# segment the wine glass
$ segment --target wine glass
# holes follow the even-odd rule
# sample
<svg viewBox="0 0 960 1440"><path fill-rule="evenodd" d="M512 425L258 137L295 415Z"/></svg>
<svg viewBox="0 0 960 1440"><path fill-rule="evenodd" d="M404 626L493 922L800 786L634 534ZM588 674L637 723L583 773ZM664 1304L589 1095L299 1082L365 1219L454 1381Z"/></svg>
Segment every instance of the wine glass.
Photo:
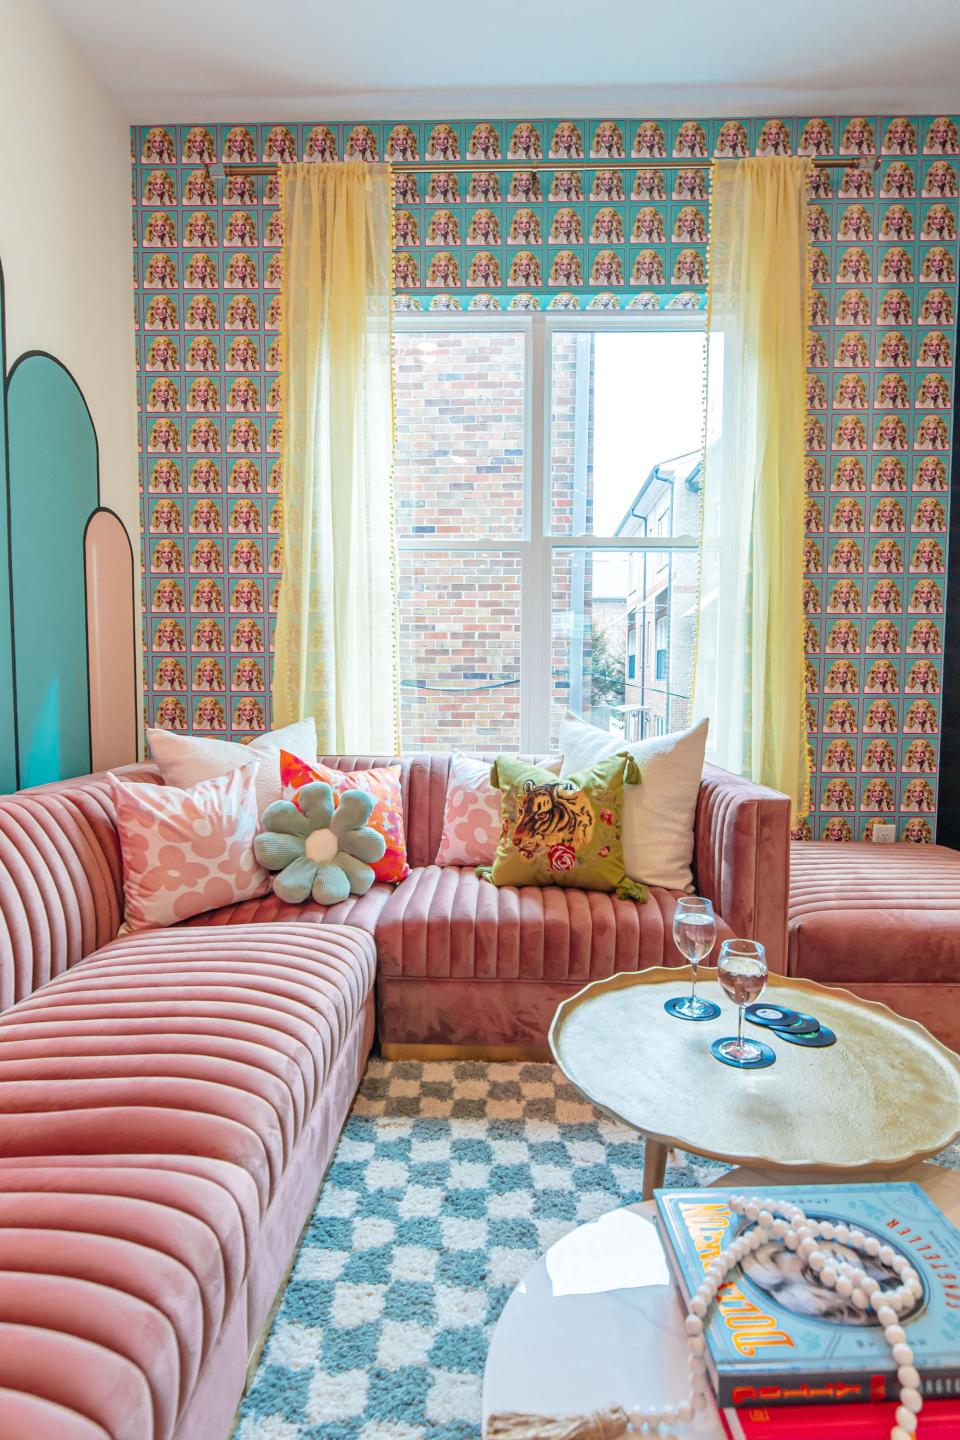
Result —
<svg viewBox="0 0 960 1440"><path fill-rule="evenodd" d="M726 1038L715 1041L711 1048L718 1057L738 1066L756 1066L760 1063L772 1063L775 1058L774 1053L769 1047L751 1039L745 1039L743 1033L744 1007L757 1001L766 988L768 969L763 945L753 940L733 939L723 941L718 961L718 980L724 991L738 1005L738 1032L736 1038Z"/></svg>
<svg viewBox="0 0 960 1440"><path fill-rule="evenodd" d="M692 970L692 982L690 996L668 1000L665 1006L669 1013L679 1018L691 1020L705 1020L714 1018L720 1014L719 1005L699 998L696 993L698 963L712 951L716 935L716 920L711 902L707 898L695 897L681 897L677 902L673 920L673 935L676 948L688 961Z"/></svg>

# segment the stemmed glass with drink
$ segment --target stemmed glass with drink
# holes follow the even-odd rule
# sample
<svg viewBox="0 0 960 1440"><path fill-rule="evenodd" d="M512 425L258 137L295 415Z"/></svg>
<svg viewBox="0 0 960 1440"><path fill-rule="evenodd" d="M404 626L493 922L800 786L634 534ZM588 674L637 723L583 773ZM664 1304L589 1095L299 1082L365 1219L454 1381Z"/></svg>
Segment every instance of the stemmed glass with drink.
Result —
<svg viewBox="0 0 960 1440"><path fill-rule="evenodd" d="M745 1007L757 1001L766 988L768 969L763 945L753 940L731 939L723 942L718 961L718 980L724 991L738 1006L738 1036L715 1040L711 1046L712 1053L726 1063L743 1068L761 1068L774 1062L775 1054L769 1046L744 1036L743 1032Z"/></svg>
<svg viewBox="0 0 960 1440"><path fill-rule="evenodd" d="M684 896L677 901L673 922L673 935L676 948L690 964L692 971L692 982L689 996L672 998L665 1003L665 1009L676 1018L699 1021L713 1019L720 1014L720 1006L696 996L697 969L700 962L708 956L713 948L716 936L716 920L711 902L705 898Z"/></svg>

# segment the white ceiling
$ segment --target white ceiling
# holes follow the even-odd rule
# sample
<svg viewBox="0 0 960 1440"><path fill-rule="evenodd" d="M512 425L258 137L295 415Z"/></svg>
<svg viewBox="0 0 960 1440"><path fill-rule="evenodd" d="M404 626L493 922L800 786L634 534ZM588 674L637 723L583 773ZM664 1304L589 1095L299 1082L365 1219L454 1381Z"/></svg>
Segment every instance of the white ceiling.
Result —
<svg viewBox="0 0 960 1440"><path fill-rule="evenodd" d="M960 111L960 0L607 0L605 6L579 0L279 0L46 0L126 115L139 122L542 116L730 116L760 114L940 113Z"/></svg>

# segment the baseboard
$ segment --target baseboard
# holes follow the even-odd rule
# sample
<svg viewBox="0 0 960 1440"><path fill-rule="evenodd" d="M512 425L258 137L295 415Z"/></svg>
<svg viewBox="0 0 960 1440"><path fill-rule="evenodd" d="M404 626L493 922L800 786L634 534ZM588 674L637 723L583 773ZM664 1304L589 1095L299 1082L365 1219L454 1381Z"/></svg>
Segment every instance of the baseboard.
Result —
<svg viewBox="0 0 960 1440"><path fill-rule="evenodd" d="M418 1043L380 1043L380 1054L382 1058L389 1060L443 1061L460 1060L497 1061L523 1061L536 1062L551 1061L552 1057L545 1041L542 1045L486 1045Z"/></svg>

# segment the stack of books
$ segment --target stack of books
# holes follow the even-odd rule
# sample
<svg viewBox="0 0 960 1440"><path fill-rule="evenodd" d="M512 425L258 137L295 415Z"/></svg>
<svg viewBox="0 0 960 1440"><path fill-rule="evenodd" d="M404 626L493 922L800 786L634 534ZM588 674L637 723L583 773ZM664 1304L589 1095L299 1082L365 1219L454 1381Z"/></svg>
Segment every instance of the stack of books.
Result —
<svg viewBox="0 0 960 1440"><path fill-rule="evenodd" d="M805 1440L812 1436L842 1436L857 1440L889 1437L900 1389L893 1357L873 1312L863 1312L818 1281L797 1255L772 1238L731 1271L709 1314L705 1330L707 1368L730 1440ZM916 1184L896 1183L764 1187L763 1196L791 1198L810 1217L850 1225L906 1256L921 1277L924 1294L901 1320L920 1375L924 1404L920 1429L932 1440L960 1437L960 1234ZM684 1307L717 1254L753 1223L728 1208L732 1189L657 1190L658 1224L666 1256ZM892 1268L832 1241L819 1241L819 1246L866 1270L885 1289L900 1284Z"/></svg>

